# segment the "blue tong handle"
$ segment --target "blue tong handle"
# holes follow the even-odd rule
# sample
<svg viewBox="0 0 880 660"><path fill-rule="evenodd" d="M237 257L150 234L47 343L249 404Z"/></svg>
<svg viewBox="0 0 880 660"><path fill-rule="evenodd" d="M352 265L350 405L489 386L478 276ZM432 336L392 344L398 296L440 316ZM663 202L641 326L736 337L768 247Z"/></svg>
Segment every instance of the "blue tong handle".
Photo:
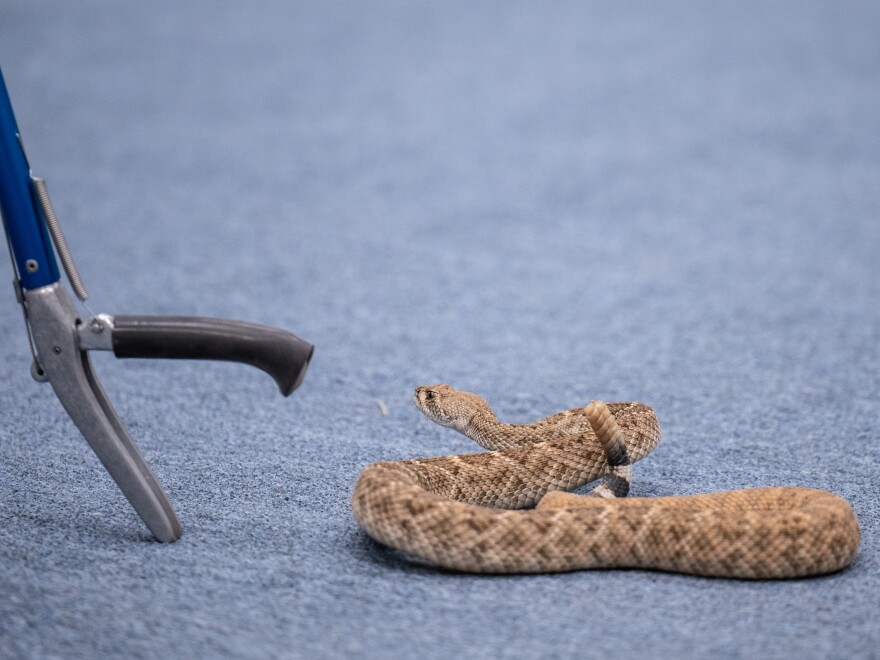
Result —
<svg viewBox="0 0 880 660"><path fill-rule="evenodd" d="M0 68L0 208L19 280L25 289L38 288L58 281L60 276L49 235L34 194L30 170L4 79Z"/></svg>

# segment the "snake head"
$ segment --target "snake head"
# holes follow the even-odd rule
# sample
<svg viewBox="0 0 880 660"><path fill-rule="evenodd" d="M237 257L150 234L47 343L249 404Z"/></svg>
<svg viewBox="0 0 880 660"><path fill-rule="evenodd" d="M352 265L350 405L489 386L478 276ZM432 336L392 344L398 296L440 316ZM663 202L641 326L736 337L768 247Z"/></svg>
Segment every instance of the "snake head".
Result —
<svg viewBox="0 0 880 660"><path fill-rule="evenodd" d="M477 412L492 411L485 399L475 394L458 390L447 384L438 384L416 387L414 395L414 403L419 410L435 423L464 432L470 421Z"/></svg>

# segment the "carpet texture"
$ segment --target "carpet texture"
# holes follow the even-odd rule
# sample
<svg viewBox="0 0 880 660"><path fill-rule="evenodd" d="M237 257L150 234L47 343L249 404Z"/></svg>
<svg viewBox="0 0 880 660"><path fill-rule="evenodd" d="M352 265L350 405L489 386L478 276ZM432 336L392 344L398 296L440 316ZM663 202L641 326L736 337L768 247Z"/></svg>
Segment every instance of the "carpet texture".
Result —
<svg viewBox="0 0 880 660"><path fill-rule="evenodd" d="M49 387L31 381L25 330L10 287L0 304L0 657L400 657L441 658L690 657L833 658L878 657L880 395L880 5L874 2L518 3L75 2L4 0L0 6L0 60L34 169L45 177L97 312L214 315L284 327L317 344L305 385L287 400L260 371L236 364L94 359L110 397L175 503L185 529L181 542L156 544L60 408ZM665 433L658 451L635 468L633 495L656 496L774 485L821 487L848 498L862 523L862 548L850 569L829 577L771 583L717 580L635 570L488 578L442 572L383 549L358 529L350 513L349 495L361 467L372 461L476 451L467 439L422 418L409 401L415 385L442 381L485 395L505 421L528 421L596 399L645 401L656 409Z"/></svg>

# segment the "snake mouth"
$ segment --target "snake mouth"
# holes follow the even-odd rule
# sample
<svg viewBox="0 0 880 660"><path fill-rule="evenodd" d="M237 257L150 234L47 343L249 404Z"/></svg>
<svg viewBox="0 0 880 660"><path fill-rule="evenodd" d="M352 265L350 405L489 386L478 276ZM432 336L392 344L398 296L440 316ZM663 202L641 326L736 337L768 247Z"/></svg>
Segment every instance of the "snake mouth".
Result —
<svg viewBox="0 0 880 660"><path fill-rule="evenodd" d="M427 394L427 388L423 386L416 388L413 397L413 402L416 408L423 414L433 421L436 421L431 409L430 410Z"/></svg>
<svg viewBox="0 0 880 660"><path fill-rule="evenodd" d="M449 409L449 394L456 391L447 384L439 384L437 385L424 385L415 388L413 399L415 406L427 417L432 421L446 427L456 428L455 423L454 412Z"/></svg>

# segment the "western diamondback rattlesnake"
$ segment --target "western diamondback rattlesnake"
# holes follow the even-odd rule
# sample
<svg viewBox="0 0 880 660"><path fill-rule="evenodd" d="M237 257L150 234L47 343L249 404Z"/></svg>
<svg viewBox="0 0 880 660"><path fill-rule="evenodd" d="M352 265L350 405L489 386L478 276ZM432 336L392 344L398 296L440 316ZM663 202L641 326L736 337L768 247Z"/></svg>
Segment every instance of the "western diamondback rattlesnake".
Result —
<svg viewBox="0 0 880 660"><path fill-rule="evenodd" d="M747 578L786 578L828 573L849 565L858 548L860 533L855 515L847 501L828 492L806 488L759 488L688 496L619 499L628 491L632 463L646 456L659 442L660 428L652 408L638 403L592 403L587 407L562 412L532 424L502 424L482 397L443 385L417 387L414 399L417 407L433 421L458 430L491 451L477 454L374 463L362 470L351 501L357 522L377 541L454 570L493 573L548 572L595 568L649 568L711 576ZM587 495L564 493L602 476L604 481Z"/></svg>

